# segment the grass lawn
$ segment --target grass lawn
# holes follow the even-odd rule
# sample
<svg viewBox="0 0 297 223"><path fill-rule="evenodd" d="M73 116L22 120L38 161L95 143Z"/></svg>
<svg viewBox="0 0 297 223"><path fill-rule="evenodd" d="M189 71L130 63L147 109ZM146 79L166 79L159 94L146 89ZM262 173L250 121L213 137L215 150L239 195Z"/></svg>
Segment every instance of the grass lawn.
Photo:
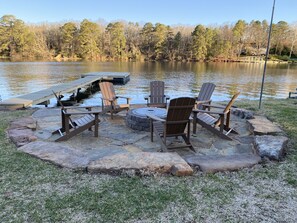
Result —
<svg viewBox="0 0 297 223"><path fill-rule="evenodd" d="M283 162L267 162L250 169L246 169L235 172L208 174L198 173L190 177L156 176L147 177L127 176L112 176L101 174L93 175L82 173L75 173L68 170L59 168L18 151L14 145L7 139L5 131L10 121L20 117L29 115L31 111L0 112L0 222L297 222L297 214L297 100L264 100L262 112L257 110L258 102L240 101L237 106L249 109L266 115L270 119L280 124L290 139L287 157Z"/></svg>

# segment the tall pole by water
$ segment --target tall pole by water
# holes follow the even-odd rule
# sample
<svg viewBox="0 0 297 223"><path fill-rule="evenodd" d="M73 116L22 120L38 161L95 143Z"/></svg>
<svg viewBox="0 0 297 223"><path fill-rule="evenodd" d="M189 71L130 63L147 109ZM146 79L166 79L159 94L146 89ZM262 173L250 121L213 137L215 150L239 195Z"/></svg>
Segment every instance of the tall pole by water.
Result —
<svg viewBox="0 0 297 223"><path fill-rule="evenodd" d="M275 4L275 0L273 0L273 4L271 18L269 30L268 41L266 50L265 59L264 67L263 72L261 87L260 97L259 104L259 109L261 109L262 100L262 96L263 92L264 84L266 72L267 62L269 53L270 45L271 34L273 21L274 12Z"/></svg>

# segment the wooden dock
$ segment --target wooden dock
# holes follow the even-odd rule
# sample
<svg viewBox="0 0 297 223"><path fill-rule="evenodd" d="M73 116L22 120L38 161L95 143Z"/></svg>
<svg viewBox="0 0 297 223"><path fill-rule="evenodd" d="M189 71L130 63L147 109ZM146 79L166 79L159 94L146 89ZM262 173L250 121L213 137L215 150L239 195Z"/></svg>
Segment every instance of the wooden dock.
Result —
<svg viewBox="0 0 297 223"><path fill-rule="evenodd" d="M82 78L76 80L51 87L43 90L12 98L0 102L0 108L12 110L13 109L19 109L29 107L33 105L41 104L48 105L50 99L55 97L52 91L62 94L77 91L78 88L82 88L87 86L91 86L93 83L105 80L120 84L126 84L130 79L129 73L111 72L95 72L93 73L89 73L81 75Z"/></svg>
<svg viewBox="0 0 297 223"><path fill-rule="evenodd" d="M102 80L106 80L110 81L115 84L126 84L130 79L130 75L129 73L125 73L113 72L114 73L108 72L99 72L101 73L95 72L91 72L93 73L89 73L83 74L81 76L82 78L87 77L93 76L93 77L98 75L102 77Z"/></svg>

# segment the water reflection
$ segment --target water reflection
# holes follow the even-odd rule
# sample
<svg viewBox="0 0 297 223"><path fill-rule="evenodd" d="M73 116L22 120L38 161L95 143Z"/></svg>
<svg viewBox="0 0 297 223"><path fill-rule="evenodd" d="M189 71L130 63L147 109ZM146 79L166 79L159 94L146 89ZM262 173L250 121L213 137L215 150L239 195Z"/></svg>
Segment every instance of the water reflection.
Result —
<svg viewBox="0 0 297 223"><path fill-rule="evenodd" d="M12 97L40 90L57 84L64 83L79 78L81 74L91 72L129 72L131 75L131 80L126 86L115 86L118 93L133 98L132 103L144 103L143 97L149 93L149 82L152 80L164 80L166 87L165 92L173 98L181 96L197 96L203 82L214 82L217 86L213 95L213 100L225 100L231 97L236 91L241 91L240 98L258 99L260 90L263 68L263 64L249 63L194 63L170 62L166 63L152 62L0 62L0 78L1 96L2 100ZM287 97L289 91L294 91L297 86L297 64L268 64L267 72L263 97L274 97L283 98ZM99 99L99 94L95 94L93 98L86 101L87 104L98 103Z"/></svg>

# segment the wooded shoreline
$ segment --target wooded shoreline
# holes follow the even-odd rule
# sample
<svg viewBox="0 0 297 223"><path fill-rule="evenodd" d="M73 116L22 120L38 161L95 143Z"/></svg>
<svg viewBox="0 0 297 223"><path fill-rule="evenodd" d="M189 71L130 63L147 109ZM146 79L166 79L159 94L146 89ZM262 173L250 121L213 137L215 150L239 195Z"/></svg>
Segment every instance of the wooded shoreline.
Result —
<svg viewBox="0 0 297 223"><path fill-rule="evenodd" d="M107 25L99 22L93 22L86 19L80 22L53 23L41 24L26 24L21 20L12 15L5 15L0 18L0 58L9 58L13 60L32 60L41 59L45 60L70 61L82 60L93 61L183 61L192 62L196 61L243 62L241 57L263 57L266 51L267 39L269 25L266 20L260 21L253 20L249 23L243 20L239 20L235 23L213 26L205 26L200 24L196 26L170 26L159 23L153 24L149 22L143 25L130 22L112 22ZM283 20L273 25L270 52L270 61L296 61L297 31L297 24L289 24Z"/></svg>
<svg viewBox="0 0 297 223"><path fill-rule="evenodd" d="M122 60L116 59L97 59L89 60L81 58L69 58L65 57L45 58L22 58L16 57L18 58L12 57L14 58L6 57L0 57L0 62L169 62L190 63L197 63L195 62L202 63L214 62L217 63L262 63L266 62L264 56L260 57L255 57L249 56L251 57L229 58L219 58L208 60L201 61L189 60L179 60L181 61L175 60L171 61L167 60L145 60L121 59ZM267 63L281 63L285 64L290 63L297 63L297 60L292 59L292 60L269 59L268 59Z"/></svg>

